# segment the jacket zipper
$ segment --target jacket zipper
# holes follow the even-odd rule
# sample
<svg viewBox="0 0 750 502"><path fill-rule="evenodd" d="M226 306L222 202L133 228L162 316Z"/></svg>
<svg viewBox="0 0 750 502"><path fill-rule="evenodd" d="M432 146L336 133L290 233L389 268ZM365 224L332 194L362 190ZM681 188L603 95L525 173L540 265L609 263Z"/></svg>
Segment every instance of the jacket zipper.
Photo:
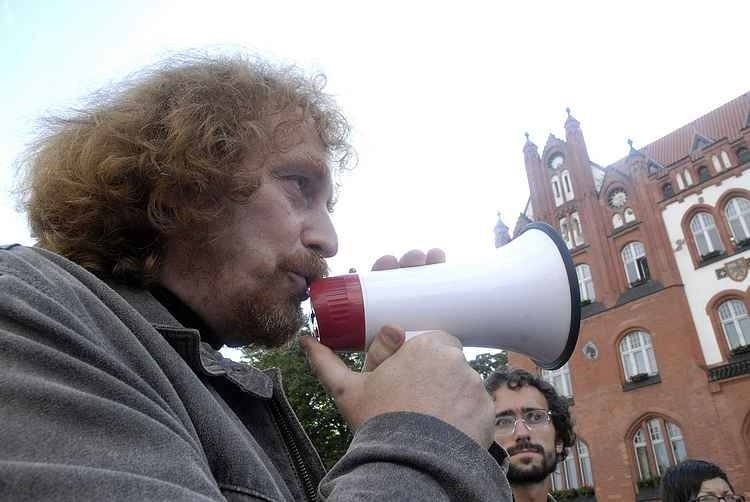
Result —
<svg viewBox="0 0 750 502"><path fill-rule="evenodd" d="M296 441L292 434L286 417L282 411L280 403L276 400L272 398L272 411L281 429L283 439L291 455L293 463L301 479L304 491L309 501L313 502L317 501L317 490L313 483L308 467L305 463Z"/></svg>

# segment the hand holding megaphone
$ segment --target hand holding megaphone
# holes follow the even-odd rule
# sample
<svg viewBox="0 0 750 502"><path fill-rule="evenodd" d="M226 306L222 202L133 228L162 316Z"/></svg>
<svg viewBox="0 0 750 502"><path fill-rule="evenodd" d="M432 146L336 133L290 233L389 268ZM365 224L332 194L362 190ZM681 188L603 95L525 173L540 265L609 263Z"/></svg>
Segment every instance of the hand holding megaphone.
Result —
<svg viewBox="0 0 750 502"><path fill-rule="evenodd" d="M371 345L382 325L394 322L408 331L442 330L457 336L464 345L504 349L528 355L540 366L547 369L559 369L570 357L577 341L580 323L580 297L578 283L572 259L564 242L555 230L543 223L534 223L527 226L522 234L510 243L498 249L494 257L481 263L467 264L438 264L427 267L403 268L361 275L353 274L322 279L311 284L310 291L316 333L321 343L339 351L363 351Z"/></svg>

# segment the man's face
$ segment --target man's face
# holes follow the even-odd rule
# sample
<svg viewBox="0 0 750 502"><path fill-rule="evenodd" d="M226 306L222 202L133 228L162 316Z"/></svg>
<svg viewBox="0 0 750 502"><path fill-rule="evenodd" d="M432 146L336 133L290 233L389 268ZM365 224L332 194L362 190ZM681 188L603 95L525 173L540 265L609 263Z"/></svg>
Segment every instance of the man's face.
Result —
<svg viewBox="0 0 750 502"><path fill-rule="evenodd" d="M501 433L496 426L495 441L505 447L510 457L510 463L507 477L511 485L521 485L539 483L555 470L557 462L557 453L555 439L555 429L552 422L535 425L530 429L519 419L511 433ZM512 390L503 385L492 393L495 404L496 418L504 416L521 417L530 410L539 410L548 411L548 404L543 394L533 386L524 386L516 390Z"/></svg>
<svg viewBox="0 0 750 502"><path fill-rule="evenodd" d="M336 255L338 242L330 217L333 190L325 147L312 126L307 124L288 134L291 146L262 160L250 160L250 171L262 173L260 186L246 203L232 205L232 216L226 221L217 222L219 234L209 242L194 242L189 235L168 244L161 277L162 283L192 308L225 344L235 346L257 343L269 346L277 346L289 340L302 326L304 319L300 306L310 281L323 276L327 271L324 259Z"/></svg>

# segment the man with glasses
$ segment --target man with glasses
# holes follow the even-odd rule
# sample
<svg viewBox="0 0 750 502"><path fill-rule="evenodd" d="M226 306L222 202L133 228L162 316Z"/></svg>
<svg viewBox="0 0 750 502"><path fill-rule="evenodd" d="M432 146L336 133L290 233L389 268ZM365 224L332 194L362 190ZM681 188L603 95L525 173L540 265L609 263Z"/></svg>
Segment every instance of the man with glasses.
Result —
<svg viewBox="0 0 750 502"><path fill-rule="evenodd" d="M509 457L509 469L507 475L516 502L545 502L548 496L546 479L556 469L557 463L566 458L566 448L574 446L575 436L567 399L559 395L551 385L523 369L498 370L486 379L485 386L495 402L495 441L507 449Z"/></svg>
<svg viewBox="0 0 750 502"><path fill-rule="evenodd" d="M726 473L717 465L707 461L701 460L688 459L668 469L662 478L661 491L663 502L745 502L745 496L737 494L732 486Z"/></svg>

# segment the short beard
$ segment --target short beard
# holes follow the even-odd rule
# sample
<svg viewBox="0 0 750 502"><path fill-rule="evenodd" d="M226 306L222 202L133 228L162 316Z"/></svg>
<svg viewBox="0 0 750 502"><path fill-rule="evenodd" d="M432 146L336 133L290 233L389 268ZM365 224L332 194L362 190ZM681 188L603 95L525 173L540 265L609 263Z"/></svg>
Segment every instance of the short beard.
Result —
<svg viewBox="0 0 750 502"><path fill-rule="evenodd" d="M537 484L545 481L548 476L556 469L558 460L555 452L547 452L539 445L534 445L543 456L543 462L541 466L534 465L524 469L518 468L510 461L507 476L508 482L512 485L526 485ZM509 455L512 455L513 448L509 448Z"/></svg>
<svg viewBox="0 0 750 502"><path fill-rule="evenodd" d="M328 272L326 263L319 255L309 254L290 257L282 261L277 271L273 274L264 278L264 286L254 293L242 298L235 298L235 303L232 309L232 339L239 341L238 345L250 344L268 348L278 347L290 342L305 324L306 318L301 307L301 300L293 296L278 297L273 294L279 283L286 280L287 271L293 271L315 279L326 276ZM233 343L227 339L228 344Z"/></svg>

